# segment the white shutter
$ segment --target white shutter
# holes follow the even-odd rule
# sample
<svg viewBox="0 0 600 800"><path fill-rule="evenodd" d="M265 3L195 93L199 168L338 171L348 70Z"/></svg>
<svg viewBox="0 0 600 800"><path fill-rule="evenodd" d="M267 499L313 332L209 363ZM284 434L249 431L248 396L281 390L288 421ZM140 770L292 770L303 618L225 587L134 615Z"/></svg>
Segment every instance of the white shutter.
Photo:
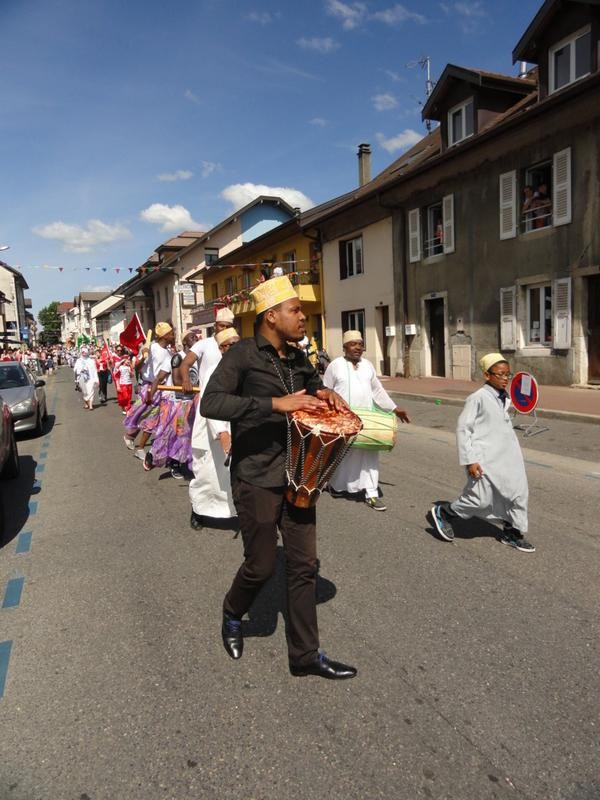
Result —
<svg viewBox="0 0 600 800"><path fill-rule="evenodd" d="M571 278L562 278L554 281L553 288L553 300L552 304L553 312L553 348L562 350L571 348Z"/></svg>
<svg viewBox="0 0 600 800"><path fill-rule="evenodd" d="M409 237L409 260L411 263L418 262L421 258L421 244L420 221L420 209L414 209L409 211L408 217Z"/></svg>
<svg viewBox="0 0 600 800"><path fill-rule="evenodd" d="M499 200L500 222L500 239L507 239L516 237L517 231L516 196L516 171L513 171L500 175L499 182Z"/></svg>
<svg viewBox="0 0 600 800"><path fill-rule="evenodd" d="M443 214L443 228L444 232L443 249L444 253L453 253L455 249L454 220L454 195L451 194L444 197L442 206Z"/></svg>
<svg viewBox="0 0 600 800"><path fill-rule="evenodd" d="M517 350L517 344L516 307L516 287L503 288L500 289L500 348L502 351L507 350Z"/></svg>
<svg viewBox="0 0 600 800"><path fill-rule="evenodd" d="M553 206L552 210L554 226L562 225L571 223L572 219L571 184L571 148L567 148L558 152L553 155Z"/></svg>

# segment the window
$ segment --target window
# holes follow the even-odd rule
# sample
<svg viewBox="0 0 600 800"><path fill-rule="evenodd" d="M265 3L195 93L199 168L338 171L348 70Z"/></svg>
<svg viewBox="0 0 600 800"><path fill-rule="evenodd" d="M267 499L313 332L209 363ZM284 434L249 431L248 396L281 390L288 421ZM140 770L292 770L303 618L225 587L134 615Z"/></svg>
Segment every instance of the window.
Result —
<svg viewBox="0 0 600 800"><path fill-rule="evenodd" d="M359 310L343 311L341 315L342 321L342 333L348 330L359 330L361 334L366 348L365 323L365 313L364 309L357 309Z"/></svg>
<svg viewBox="0 0 600 800"><path fill-rule="evenodd" d="M591 31L589 27L577 32L567 39L563 40L550 49L549 55L550 87L550 93L554 92L590 74L591 70Z"/></svg>
<svg viewBox="0 0 600 800"><path fill-rule="evenodd" d="M164 288L164 292L165 308L168 308L169 302L169 296L168 287L165 286Z"/></svg>
<svg viewBox="0 0 600 800"><path fill-rule="evenodd" d="M552 225L552 204L550 195L552 184L552 162L548 161L525 169L521 211L521 232L528 232Z"/></svg>
<svg viewBox="0 0 600 800"><path fill-rule="evenodd" d="M473 99L471 98L460 105L453 108L448 112L448 145L451 146L460 142L474 134L474 114Z"/></svg>
<svg viewBox="0 0 600 800"><path fill-rule="evenodd" d="M219 297L219 293L218 282L216 282L211 285L211 295L213 300L215 300Z"/></svg>
<svg viewBox="0 0 600 800"><path fill-rule="evenodd" d="M297 271L296 252L297 251L293 250L283 254L283 262L282 266L285 273L292 273Z"/></svg>
<svg viewBox="0 0 600 800"><path fill-rule="evenodd" d="M443 254L444 250L443 241L444 243L444 234L442 202L429 206L426 210L426 223L424 233L424 247L425 257L430 257L436 255Z"/></svg>
<svg viewBox="0 0 600 800"><path fill-rule="evenodd" d="M208 267L213 265L218 262L219 257L218 248L205 248L205 265Z"/></svg>
<svg viewBox="0 0 600 800"><path fill-rule="evenodd" d="M252 286L252 273L250 269L245 269L242 273L242 287L245 289L250 289Z"/></svg>
<svg viewBox="0 0 600 800"><path fill-rule="evenodd" d="M527 327L525 339L528 345L537 345L552 346L552 288L550 284L527 287Z"/></svg>
<svg viewBox="0 0 600 800"><path fill-rule="evenodd" d="M363 252L362 235L353 239L345 241L340 241L339 245L340 253L340 280L363 273Z"/></svg>
<svg viewBox="0 0 600 800"><path fill-rule="evenodd" d="M157 291L156 294L156 308L159 309L161 308L161 302L160 291Z"/></svg>
<svg viewBox="0 0 600 800"><path fill-rule="evenodd" d="M236 289L235 286L235 278L233 277L229 277L225 279L225 290L226 294L230 294L234 293Z"/></svg>

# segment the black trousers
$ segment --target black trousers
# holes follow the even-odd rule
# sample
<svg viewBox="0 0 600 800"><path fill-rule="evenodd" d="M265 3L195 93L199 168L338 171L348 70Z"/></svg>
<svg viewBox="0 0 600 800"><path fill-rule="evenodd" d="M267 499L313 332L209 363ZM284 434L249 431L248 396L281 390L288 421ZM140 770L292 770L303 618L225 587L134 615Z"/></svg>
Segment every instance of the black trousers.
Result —
<svg viewBox="0 0 600 800"><path fill-rule="evenodd" d="M316 552L316 509L299 509L292 506L284 499L284 487L264 489L235 479L232 483L233 497L237 512L244 546L244 560L224 601L224 611L240 619L250 608L259 591L275 570L277 547L277 528L282 533L288 596L288 649L290 663L297 666L305 665L315 657L319 647L319 639L316 608L317 557Z"/></svg>
<svg viewBox="0 0 600 800"><path fill-rule="evenodd" d="M105 402L107 398L108 381L109 377L110 371L98 370L99 388L99 394L101 402Z"/></svg>

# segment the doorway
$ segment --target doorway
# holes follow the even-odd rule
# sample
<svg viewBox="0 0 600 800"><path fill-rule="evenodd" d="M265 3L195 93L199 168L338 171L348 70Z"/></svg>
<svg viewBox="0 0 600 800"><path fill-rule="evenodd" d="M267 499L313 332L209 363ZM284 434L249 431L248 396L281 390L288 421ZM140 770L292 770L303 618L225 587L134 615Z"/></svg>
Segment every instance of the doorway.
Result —
<svg viewBox="0 0 600 800"><path fill-rule="evenodd" d="M587 328L588 370L588 383L600 384L600 274L587 278L588 290L588 324Z"/></svg>
<svg viewBox="0 0 600 800"><path fill-rule="evenodd" d="M380 364L380 374L387 376L391 376L391 367L389 353L389 337L386 332L389 327L389 306L378 306L376 308L379 313L379 330L381 331L380 340L382 354L382 358Z"/></svg>
<svg viewBox="0 0 600 800"><path fill-rule="evenodd" d="M445 329L444 298L426 299L426 324L429 348L431 359L431 376L446 377L445 362Z"/></svg>

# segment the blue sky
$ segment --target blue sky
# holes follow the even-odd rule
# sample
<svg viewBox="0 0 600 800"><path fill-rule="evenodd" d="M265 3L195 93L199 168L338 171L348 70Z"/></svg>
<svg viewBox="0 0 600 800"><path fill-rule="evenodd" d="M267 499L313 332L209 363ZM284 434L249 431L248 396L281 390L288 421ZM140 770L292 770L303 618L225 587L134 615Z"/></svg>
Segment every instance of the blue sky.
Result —
<svg viewBox="0 0 600 800"><path fill-rule="evenodd" d="M214 225L261 190L286 189L285 197L295 205L317 204L353 188L357 181L357 144L371 142L374 175L425 133L418 107L425 94L425 73L411 65L423 55L431 56L434 79L448 62L515 74L510 51L541 4L541 0L407 0L401 4L388 0L305 0L301 3L241 0L0 0L0 186L0 243L12 246L1 258L23 269L36 310L52 300L69 300L80 290L116 286L129 275L126 268L140 265L159 243L180 230ZM63 266L63 272L34 269L35 265Z"/></svg>

